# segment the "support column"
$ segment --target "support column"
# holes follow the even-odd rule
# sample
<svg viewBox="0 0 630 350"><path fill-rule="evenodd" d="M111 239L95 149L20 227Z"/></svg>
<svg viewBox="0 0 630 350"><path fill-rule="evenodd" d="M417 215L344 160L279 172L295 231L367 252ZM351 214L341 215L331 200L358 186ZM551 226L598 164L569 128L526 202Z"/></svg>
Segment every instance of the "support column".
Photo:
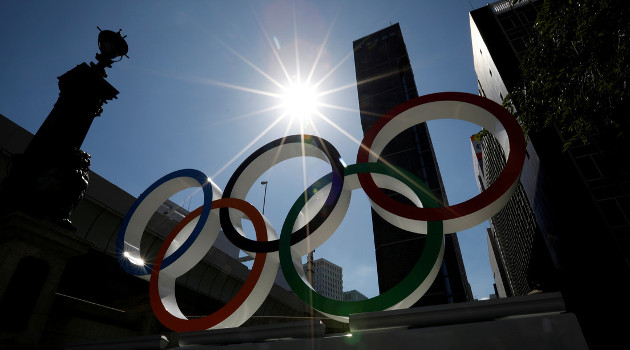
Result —
<svg viewBox="0 0 630 350"><path fill-rule="evenodd" d="M0 343L18 348L36 348L41 339L56 292L67 260L75 256L87 253L90 243L74 235L72 231L15 210L0 217L0 307L2 307L3 319L0 323Z"/></svg>

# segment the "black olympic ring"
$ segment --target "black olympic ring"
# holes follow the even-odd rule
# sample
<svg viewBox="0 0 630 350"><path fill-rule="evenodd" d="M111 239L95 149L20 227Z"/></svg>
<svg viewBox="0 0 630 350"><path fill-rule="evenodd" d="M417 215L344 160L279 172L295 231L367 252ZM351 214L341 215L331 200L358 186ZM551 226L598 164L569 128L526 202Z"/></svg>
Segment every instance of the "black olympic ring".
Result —
<svg viewBox="0 0 630 350"><path fill-rule="evenodd" d="M267 161L267 157L276 161L309 155L324 159L330 163L332 170L332 187L323 206L313 218L303 227L292 233L291 238L291 246L303 240L311 233L322 225L339 200L344 183L344 168L339 153L333 145L326 140L314 135L291 135L271 142L263 146L249 156L237 169L228 182L223 193L223 198L235 198L244 199L251 186L261 173L260 168L268 168L274 164ZM262 241L252 240L240 234L235 228L229 214L229 208L220 208L220 222L226 237L236 246L245 251L254 252L279 252L279 240ZM288 148L293 144L302 144L306 147L303 151L300 146L294 150ZM247 189L234 194L235 188Z"/></svg>

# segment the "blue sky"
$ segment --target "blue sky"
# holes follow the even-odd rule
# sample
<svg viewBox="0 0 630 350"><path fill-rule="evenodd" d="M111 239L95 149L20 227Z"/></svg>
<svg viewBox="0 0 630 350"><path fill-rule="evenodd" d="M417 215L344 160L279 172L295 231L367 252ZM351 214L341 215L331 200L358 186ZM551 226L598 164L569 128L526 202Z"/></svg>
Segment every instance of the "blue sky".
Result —
<svg viewBox="0 0 630 350"><path fill-rule="evenodd" d="M105 105L103 115L95 120L82 148L93 156L91 169L136 197L162 175L186 167L201 170L223 189L236 167L257 148L282 136L301 132L299 126L285 118L258 138L282 113L277 96L289 79L319 83L318 91L330 91L319 100L330 106L318 110L338 127L314 116L314 126L304 131L318 134L335 145L347 164L355 163L357 146L354 140L362 140L351 42L396 22L401 26L420 95L445 91L478 92L473 67L468 12L487 3L479 1L227 1L3 1L0 5L0 84L0 113L32 132L36 132L58 98L57 77L82 62L95 61L98 29L123 30L129 45L129 57L108 69L108 81L120 91L119 98ZM314 253L316 258L324 257L344 268L344 289L357 289L369 296L378 294L367 197L355 190L347 218L332 239ZM469 139L480 127L463 122L446 121L428 123L450 204L459 203L477 195ZM269 182L265 212L279 232L288 209L303 188L302 162L296 159L274 167L260 178ZM458 234L470 284L477 299L493 293L484 224ZM307 183L328 172L324 162L307 161ZM262 210L263 186L254 186L246 199ZM191 210L201 198L186 199L192 191L174 199Z"/></svg>

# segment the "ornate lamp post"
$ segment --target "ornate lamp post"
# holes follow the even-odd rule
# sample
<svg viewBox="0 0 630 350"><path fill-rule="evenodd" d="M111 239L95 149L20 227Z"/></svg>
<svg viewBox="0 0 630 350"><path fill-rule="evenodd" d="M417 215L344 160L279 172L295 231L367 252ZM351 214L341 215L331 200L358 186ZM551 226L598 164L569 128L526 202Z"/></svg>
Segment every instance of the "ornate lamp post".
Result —
<svg viewBox="0 0 630 350"><path fill-rule="evenodd" d="M89 180L88 175L91 156L80 149L94 118L101 115L103 104L110 100L117 98L118 91L106 81L105 67L111 68L111 64L121 59L128 53L128 46L121 33L107 30L101 31L99 27L98 45L101 52L96 54L97 63L82 63L58 78L60 93L58 99L48 117L41 126L24 153L12 157L8 176L0 185L0 208L4 212L18 210L55 223L73 230L69 217L72 211L84 194Z"/></svg>

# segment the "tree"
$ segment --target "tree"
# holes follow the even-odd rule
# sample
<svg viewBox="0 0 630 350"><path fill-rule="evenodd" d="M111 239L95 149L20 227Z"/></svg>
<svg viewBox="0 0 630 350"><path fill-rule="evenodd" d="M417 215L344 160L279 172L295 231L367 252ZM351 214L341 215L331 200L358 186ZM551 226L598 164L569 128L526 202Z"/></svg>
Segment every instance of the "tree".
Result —
<svg viewBox="0 0 630 350"><path fill-rule="evenodd" d="M579 141L583 143L600 143L614 139L619 143L627 144L630 139L630 60L630 3L625 0L560 0L552 1L546 0L538 16L527 52L522 59L522 84L505 100L514 107L513 112L520 120L526 132L538 131L548 127L557 127L565 139L565 149Z"/></svg>

